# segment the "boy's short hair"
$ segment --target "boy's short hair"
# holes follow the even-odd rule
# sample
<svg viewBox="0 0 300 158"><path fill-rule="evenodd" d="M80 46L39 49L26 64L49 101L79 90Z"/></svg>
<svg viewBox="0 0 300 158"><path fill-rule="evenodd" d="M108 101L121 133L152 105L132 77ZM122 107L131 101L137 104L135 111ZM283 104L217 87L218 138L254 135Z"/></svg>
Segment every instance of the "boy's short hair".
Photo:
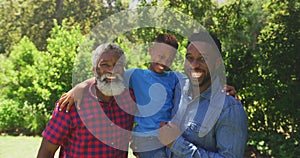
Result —
<svg viewBox="0 0 300 158"><path fill-rule="evenodd" d="M200 32L192 34L189 38L188 40L188 44L187 47L189 46L191 42L196 41L205 42L209 43L214 44L216 45L221 55L222 53L222 46L220 41L215 34L206 32L204 31L200 31Z"/></svg>
<svg viewBox="0 0 300 158"><path fill-rule="evenodd" d="M156 37L155 42L159 43L163 43L167 44L171 46L177 50L178 48L178 42L175 36L174 36L170 34L160 34Z"/></svg>

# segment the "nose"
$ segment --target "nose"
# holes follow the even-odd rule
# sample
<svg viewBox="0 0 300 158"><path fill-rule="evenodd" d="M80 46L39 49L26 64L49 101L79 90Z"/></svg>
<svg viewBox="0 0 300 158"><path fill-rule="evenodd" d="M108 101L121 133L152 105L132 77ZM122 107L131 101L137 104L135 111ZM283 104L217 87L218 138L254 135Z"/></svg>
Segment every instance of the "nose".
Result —
<svg viewBox="0 0 300 158"><path fill-rule="evenodd" d="M103 71L107 72L108 73L112 73L116 70L114 70L114 66L112 65L106 65L102 67Z"/></svg>
<svg viewBox="0 0 300 158"><path fill-rule="evenodd" d="M197 60L194 60L190 61L190 64L191 68L196 68L200 66L200 62Z"/></svg>

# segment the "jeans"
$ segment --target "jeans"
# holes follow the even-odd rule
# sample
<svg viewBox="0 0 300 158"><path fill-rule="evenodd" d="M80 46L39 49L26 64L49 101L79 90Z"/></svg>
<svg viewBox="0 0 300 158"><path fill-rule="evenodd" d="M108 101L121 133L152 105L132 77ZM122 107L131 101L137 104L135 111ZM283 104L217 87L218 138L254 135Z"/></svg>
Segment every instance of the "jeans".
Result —
<svg viewBox="0 0 300 158"><path fill-rule="evenodd" d="M166 149L166 147L162 144L160 142L156 136L142 137L137 136L133 136L131 145L130 146L132 149L134 153L134 155L138 155L139 157L140 158L167 158Z"/></svg>
<svg viewBox="0 0 300 158"><path fill-rule="evenodd" d="M161 147L163 148L159 148L151 151L140 152L134 153L140 157L138 158L167 158L166 150L165 147Z"/></svg>

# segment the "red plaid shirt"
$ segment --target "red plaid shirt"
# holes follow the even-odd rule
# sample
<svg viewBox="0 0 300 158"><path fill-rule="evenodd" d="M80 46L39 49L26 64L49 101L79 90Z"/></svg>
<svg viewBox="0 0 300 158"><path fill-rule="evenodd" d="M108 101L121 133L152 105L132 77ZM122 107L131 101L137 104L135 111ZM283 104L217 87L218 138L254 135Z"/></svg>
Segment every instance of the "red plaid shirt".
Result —
<svg viewBox="0 0 300 158"><path fill-rule="evenodd" d="M107 102L98 101L96 97L92 94L90 88L95 85L93 84L84 91L82 102L78 111L73 105L68 113L60 112L58 106L56 106L49 122L42 134L43 137L50 142L61 146L60 157L82 157L89 158L87 157L120 158L126 158L128 154L128 147L129 139L134 121L134 117L133 115L136 109L135 98L132 90L125 90L121 95L114 97L111 101Z"/></svg>

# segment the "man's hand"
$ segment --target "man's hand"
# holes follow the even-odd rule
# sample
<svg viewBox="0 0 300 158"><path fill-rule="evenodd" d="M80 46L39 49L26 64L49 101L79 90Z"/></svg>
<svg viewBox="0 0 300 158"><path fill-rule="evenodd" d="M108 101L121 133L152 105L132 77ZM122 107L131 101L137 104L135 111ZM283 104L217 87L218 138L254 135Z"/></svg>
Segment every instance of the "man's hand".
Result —
<svg viewBox="0 0 300 158"><path fill-rule="evenodd" d="M163 144L170 148L175 140L179 137L182 133L179 128L180 127L178 127L174 124L170 122L169 123L161 122L161 127L158 132L159 135L158 138L162 144Z"/></svg>

